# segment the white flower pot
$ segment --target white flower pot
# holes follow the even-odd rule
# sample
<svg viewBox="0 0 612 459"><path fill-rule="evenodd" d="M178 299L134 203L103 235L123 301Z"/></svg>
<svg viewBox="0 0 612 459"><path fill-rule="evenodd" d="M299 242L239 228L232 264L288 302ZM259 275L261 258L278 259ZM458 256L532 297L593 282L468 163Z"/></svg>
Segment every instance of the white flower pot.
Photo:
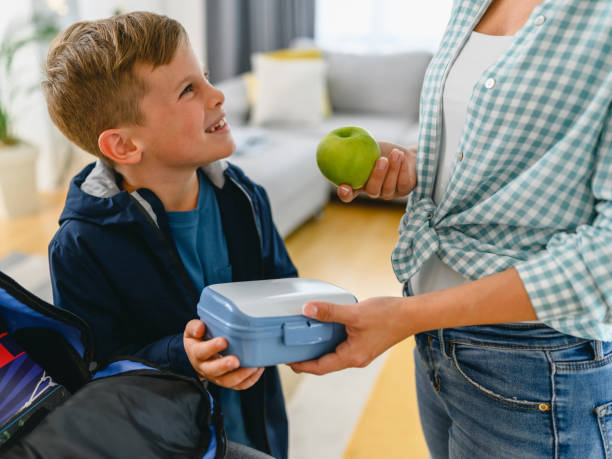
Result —
<svg viewBox="0 0 612 459"><path fill-rule="evenodd" d="M37 152L36 147L23 143L12 146L0 146L0 218L10 218L29 214L38 210L38 196L36 182L36 162Z"/></svg>

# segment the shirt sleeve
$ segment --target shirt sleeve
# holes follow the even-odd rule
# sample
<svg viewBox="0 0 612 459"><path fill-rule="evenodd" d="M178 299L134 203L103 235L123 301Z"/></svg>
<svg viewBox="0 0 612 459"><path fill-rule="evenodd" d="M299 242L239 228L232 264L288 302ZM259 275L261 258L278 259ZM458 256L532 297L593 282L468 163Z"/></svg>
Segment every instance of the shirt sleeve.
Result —
<svg viewBox="0 0 612 459"><path fill-rule="evenodd" d="M539 319L551 327L564 333L589 339L612 341L612 104L608 110L607 118L595 153L595 168L592 176L591 189L596 202L595 209L596 213L592 224L579 226L575 232L559 233L552 237L545 250L533 257L516 265L517 269Z"/></svg>
<svg viewBox="0 0 612 459"><path fill-rule="evenodd" d="M188 376L195 375L183 346L182 333L167 336L151 343L139 343L134 341L132 329L140 325L128 323L121 314L121 301L114 292L112 285L107 282L104 273L98 269L94 263L88 262L85 255L79 255L68 247L53 240L49 247L49 264L55 305L72 312L88 323L94 338L94 358L101 362L120 356L132 356L149 361L157 365Z"/></svg>

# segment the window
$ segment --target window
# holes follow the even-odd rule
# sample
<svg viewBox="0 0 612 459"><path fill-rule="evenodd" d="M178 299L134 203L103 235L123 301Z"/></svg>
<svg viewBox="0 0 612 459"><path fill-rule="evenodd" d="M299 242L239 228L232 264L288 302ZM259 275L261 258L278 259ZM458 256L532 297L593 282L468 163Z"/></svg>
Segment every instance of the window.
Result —
<svg viewBox="0 0 612 459"><path fill-rule="evenodd" d="M436 50L450 16L452 0L437 0L430 2L419 0L316 0L315 41L323 49L348 52L390 52L406 50Z"/></svg>

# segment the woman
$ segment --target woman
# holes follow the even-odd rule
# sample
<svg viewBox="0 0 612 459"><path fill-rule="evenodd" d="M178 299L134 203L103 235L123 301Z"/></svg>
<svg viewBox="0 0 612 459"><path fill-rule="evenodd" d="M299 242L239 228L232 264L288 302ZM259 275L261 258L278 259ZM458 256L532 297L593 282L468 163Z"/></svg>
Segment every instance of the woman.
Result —
<svg viewBox="0 0 612 459"><path fill-rule="evenodd" d="M381 142L383 154L363 191L340 186L337 193L347 203L361 191L387 199L412 192L391 262L407 296L368 299L350 307L316 302L305 305L304 314L317 320L343 322L349 337L334 352L315 361L293 364L293 370L321 374L352 366L364 366L397 342L415 334L416 376L421 423L432 457L607 457L612 451L608 433L612 401L612 164L612 4L609 0L456 0L445 36L426 73L421 103L418 153Z"/></svg>

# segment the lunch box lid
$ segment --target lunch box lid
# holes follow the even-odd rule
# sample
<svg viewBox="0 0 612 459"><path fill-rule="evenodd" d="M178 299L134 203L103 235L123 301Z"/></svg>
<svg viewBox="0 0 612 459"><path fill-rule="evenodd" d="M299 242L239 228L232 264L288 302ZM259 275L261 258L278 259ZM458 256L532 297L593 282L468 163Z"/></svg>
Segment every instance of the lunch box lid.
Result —
<svg viewBox="0 0 612 459"><path fill-rule="evenodd" d="M270 325L278 318L285 318L298 316L302 318L302 308L305 303L312 301L322 301L340 304L354 304L357 300L353 294L337 286L321 280L304 278L285 278L277 279L237 282L210 285L203 289L198 307L198 312L201 317L213 317L222 322L233 326Z"/></svg>

